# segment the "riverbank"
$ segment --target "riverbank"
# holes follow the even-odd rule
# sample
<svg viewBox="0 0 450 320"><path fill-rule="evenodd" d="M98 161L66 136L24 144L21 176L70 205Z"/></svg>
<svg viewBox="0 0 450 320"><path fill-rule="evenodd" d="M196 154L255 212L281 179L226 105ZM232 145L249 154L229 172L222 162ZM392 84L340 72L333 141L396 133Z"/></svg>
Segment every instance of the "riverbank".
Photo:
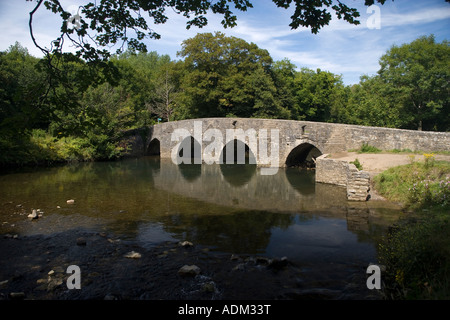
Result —
<svg viewBox="0 0 450 320"><path fill-rule="evenodd" d="M341 152L330 155L330 158L351 162L358 160L361 165L363 170L369 173L371 179L370 200L387 200L377 189L374 184L374 177L391 168L409 164L415 162L424 162L425 158L422 154L404 153L386 153L382 152L378 153L369 153L347 152ZM433 156L435 161L445 161L450 162L450 155L444 154L437 154Z"/></svg>
<svg viewBox="0 0 450 320"><path fill-rule="evenodd" d="M448 300L450 296L450 224L449 219L450 201L450 163L445 156L438 156L431 154L424 154L422 159L413 159L408 155L408 160L400 155L368 155L364 154L360 158L364 170L372 171L374 189L390 201L396 201L404 207L405 213L404 217L394 224L379 246L379 262L387 267L383 274L385 297L389 299L419 299ZM381 165L387 168L382 173L375 175L374 168ZM342 157L350 160L357 155L347 155ZM381 162L373 162L377 157Z"/></svg>

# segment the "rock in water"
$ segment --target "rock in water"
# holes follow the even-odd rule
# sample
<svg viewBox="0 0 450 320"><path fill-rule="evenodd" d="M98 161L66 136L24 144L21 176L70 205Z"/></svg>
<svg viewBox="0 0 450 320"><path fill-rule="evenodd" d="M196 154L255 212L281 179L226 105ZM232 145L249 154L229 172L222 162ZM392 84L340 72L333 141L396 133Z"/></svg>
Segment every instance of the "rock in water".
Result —
<svg viewBox="0 0 450 320"><path fill-rule="evenodd" d="M85 246L86 244L86 239L84 237L80 237L76 239L76 244L79 246Z"/></svg>
<svg viewBox="0 0 450 320"><path fill-rule="evenodd" d="M38 217L37 210L33 209L31 214L28 215L28 218L31 219L37 219Z"/></svg>
<svg viewBox="0 0 450 320"><path fill-rule="evenodd" d="M21 300L25 298L25 293L23 292L11 292L10 294L10 298L14 300Z"/></svg>
<svg viewBox="0 0 450 320"><path fill-rule="evenodd" d="M193 245L194 244L188 241L182 241L184 242L179 242L179 245L186 248L188 247L192 247Z"/></svg>
<svg viewBox="0 0 450 320"><path fill-rule="evenodd" d="M133 251L130 252L124 255L124 257L132 259L137 259L141 258L141 254L137 252Z"/></svg>
<svg viewBox="0 0 450 320"><path fill-rule="evenodd" d="M274 259L269 263L269 267L273 268L278 270L283 268L287 266L288 265L288 261L287 257L283 257L279 260L280 259Z"/></svg>
<svg viewBox="0 0 450 320"><path fill-rule="evenodd" d="M185 265L179 269L178 274L181 276L195 276L199 274L200 273L200 269L198 266L194 265Z"/></svg>
<svg viewBox="0 0 450 320"><path fill-rule="evenodd" d="M71 199L66 201L68 205L69 204L74 204L75 200Z"/></svg>

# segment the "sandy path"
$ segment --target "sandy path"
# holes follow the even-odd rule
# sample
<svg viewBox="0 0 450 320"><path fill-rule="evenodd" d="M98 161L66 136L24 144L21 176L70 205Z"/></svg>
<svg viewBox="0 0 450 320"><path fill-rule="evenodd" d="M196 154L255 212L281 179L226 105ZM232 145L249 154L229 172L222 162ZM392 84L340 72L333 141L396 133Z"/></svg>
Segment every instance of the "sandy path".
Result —
<svg viewBox="0 0 450 320"><path fill-rule="evenodd" d="M363 168L363 170L369 172L372 177L392 167L403 165L411 163L411 158L413 157L414 161L424 161L424 156L420 154L405 154L383 153L378 153L374 154L370 153L342 152L330 155L330 158L343 160L348 161L353 161L357 158L361 164ZM450 161L450 155L435 155L436 160Z"/></svg>

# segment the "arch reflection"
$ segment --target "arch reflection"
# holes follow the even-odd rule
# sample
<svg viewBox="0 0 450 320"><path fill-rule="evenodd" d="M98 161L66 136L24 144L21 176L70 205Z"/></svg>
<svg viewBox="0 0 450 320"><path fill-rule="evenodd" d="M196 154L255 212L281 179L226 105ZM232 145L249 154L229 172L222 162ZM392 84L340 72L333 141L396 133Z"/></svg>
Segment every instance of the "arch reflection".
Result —
<svg viewBox="0 0 450 320"><path fill-rule="evenodd" d="M298 192L302 195L310 195L315 193L315 173L310 170L301 170L297 168L289 167L285 169L285 174L288 181L291 186Z"/></svg>
<svg viewBox="0 0 450 320"><path fill-rule="evenodd" d="M187 181L191 182L197 180L201 175L201 154L197 151L201 150L201 146L199 142L191 136L184 139L180 144L177 154L178 159L177 160L179 164L178 168L181 174Z"/></svg>
<svg viewBox="0 0 450 320"><path fill-rule="evenodd" d="M248 183L256 172L256 158L254 154L247 144L239 140L235 139L225 145L220 156L221 161L220 168L224 178L231 186L241 186ZM232 151L232 154L227 156L227 152Z"/></svg>

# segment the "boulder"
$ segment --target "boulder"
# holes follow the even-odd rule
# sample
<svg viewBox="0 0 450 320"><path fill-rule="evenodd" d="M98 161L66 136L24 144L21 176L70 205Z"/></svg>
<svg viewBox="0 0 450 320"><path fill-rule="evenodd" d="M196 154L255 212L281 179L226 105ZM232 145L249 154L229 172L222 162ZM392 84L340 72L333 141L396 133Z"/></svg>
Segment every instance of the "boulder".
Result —
<svg viewBox="0 0 450 320"><path fill-rule="evenodd" d="M76 239L76 244L79 246L86 246L86 242L87 243L85 238L84 237L80 237Z"/></svg>
<svg viewBox="0 0 450 320"><path fill-rule="evenodd" d="M133 251L130 252L124 255L124 257L132 259L137 259L141 258L142 255L140 253Z"/></svg>
<svg viewBox="0 0 450 320"><path fill-rule="evenodd" d="M28 218L32 220L35 219L39 218L38 217L37 210L33 209L31 214L28 215Z"/></svg>
<svg viewBox="0 0 450 320"><path fill-rule="evenodd" d="M178 274L181 276L195 276L199 274L200 273L200 269L198 266L194 265L185 265L178 270Z"/></svg>
<svg viewBox="0 0 450 320"><path fill-rule="evenodd" d="M186 248L194 246L192 245L194 244L188 241L182 241L184 242L179 242L179 245Z"/></svg>

